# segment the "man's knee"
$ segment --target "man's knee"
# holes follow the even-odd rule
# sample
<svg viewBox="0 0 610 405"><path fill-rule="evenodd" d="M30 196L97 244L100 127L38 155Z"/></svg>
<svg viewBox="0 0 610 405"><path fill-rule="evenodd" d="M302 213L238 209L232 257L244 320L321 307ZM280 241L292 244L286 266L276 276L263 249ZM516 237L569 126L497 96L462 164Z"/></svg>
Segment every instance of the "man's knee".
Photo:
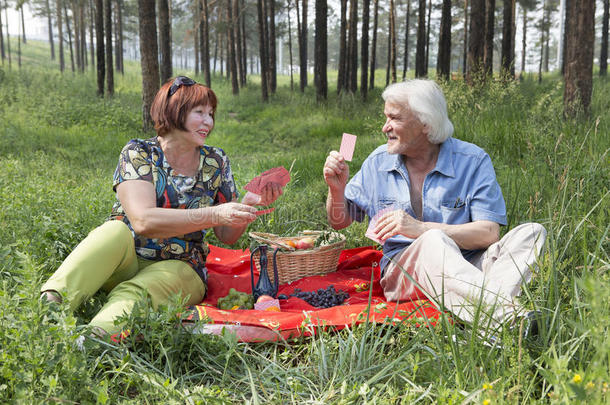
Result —
<svg viewBox="0 0 610 405"><path fill-rule="evenodd" d="M540 247L543 245L546 239L547 233L546 229L542 225L538 223L530 222L532 223L526 223L516 226L511 232L520 240L527 240Z"/></svg>
<svg viewBox="0 0 610 405"><path fill-rule="evenodd" d="M449 239L451 239L445 232L439 229L429 229L417 238L417 240L419 240L423 242L437 242Z"/></svg>

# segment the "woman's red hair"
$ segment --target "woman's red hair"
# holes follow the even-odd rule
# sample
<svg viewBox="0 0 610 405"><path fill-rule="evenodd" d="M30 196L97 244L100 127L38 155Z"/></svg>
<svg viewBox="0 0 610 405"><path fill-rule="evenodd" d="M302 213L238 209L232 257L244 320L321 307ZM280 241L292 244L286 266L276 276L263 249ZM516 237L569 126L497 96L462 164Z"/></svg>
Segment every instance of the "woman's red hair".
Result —
<svg viewBox="0 0 610 405"><path fill-rule="evenodd" d="M172 78L163 85L156 95L151 107L151 117L155 124L154 128L160 137L174 130L179 130L186 131L184 126L188 113L195 107L208 105L212 107L212 119L214 116L217 105L217 98L214 92L209 88L201 84L197 83L190 86L185 85L181 85L173 95L169 96L169 90L175 80Z"/></svg>

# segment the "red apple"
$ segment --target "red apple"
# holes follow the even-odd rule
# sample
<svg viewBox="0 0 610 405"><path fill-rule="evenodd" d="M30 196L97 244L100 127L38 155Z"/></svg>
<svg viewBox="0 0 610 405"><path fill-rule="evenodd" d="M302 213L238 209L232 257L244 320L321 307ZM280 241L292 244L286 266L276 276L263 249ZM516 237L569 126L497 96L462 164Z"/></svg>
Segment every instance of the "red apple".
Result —
<svg viewBox="0 0 610 405"><path fill-rule="evenodd" d="M310 249L314 247L315 242L313 238L309 237L305 237L300 239L296 242L296 248L299 249Z"/></svg>

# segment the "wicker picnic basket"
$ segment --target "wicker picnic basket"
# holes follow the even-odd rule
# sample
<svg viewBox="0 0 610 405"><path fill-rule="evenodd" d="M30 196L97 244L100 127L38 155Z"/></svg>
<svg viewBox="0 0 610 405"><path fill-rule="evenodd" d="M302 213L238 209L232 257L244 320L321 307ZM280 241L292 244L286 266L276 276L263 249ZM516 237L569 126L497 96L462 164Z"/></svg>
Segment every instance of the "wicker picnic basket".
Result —
<svg viewBox="0 0 610 405"><path fill-rule="evenodd" d="M337 241L310 249L304 250L297 250L293 247L281 242L289 240L297 240L305 236L311 236L314 240L322 236L326 232L320 231L303 231L300 236L290 237L281 237L274 234L258 232L249 232L249 236L256 241L262 244L271 245L267 252L268 266L268 273L272 282L274 282L273 265L273 255L276 248L281 248L276 257L277 263L279 282L281 284L288 283L309 276L325 274L336 270L337 265L340 254L345 245L345 236L335 232L331 233L332 239ZM254 255L253 259L257 270L260 271L259 266L260 254L258 250Z"/></svg>

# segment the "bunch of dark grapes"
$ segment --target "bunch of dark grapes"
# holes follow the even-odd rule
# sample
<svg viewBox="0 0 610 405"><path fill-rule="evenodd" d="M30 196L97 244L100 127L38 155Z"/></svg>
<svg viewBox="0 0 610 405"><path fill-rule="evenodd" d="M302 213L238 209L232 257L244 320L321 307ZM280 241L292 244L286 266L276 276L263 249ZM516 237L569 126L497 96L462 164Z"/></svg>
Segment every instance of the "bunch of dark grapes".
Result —
<svg viewBox="0 0 610 405"><path fill-rule="evenodd" d="M290 295L302 299L312 306L320 308L329 308L335 306L340 305L349 297L348 293L342 290L336 291L332 284L325 289L319 289L316 291L302 291L298 288ZM277 298L284 299L288 297L282 295Z"/></svg>

